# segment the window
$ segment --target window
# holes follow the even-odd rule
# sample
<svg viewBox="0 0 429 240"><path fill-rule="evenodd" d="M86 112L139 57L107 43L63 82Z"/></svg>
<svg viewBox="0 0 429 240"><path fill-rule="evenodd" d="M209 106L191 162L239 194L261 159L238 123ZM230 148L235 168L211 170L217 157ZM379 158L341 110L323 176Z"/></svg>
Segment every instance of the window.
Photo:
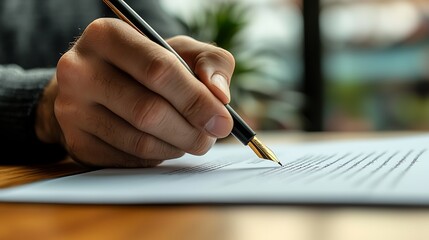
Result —
<svg viewBox="0 0 429 240"><path fill-rule="evenodd" d="M429 6L427 0L321 0L321 18L323 61L323 70L325 81L325 96L324 129L335 131L387 130L420 130L429 128L429 40L428 36L429 24L428 18Z"/></svg>

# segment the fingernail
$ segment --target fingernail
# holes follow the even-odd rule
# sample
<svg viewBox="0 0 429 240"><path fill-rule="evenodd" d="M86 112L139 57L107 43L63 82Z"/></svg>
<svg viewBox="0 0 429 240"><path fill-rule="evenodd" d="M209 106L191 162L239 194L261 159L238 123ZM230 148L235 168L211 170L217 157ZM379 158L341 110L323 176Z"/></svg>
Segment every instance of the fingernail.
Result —
<svg viewBox="0 0 429 240"><path fill-rule="evenodd" d="M211 80L212 84L222 92L223 92L228 99L229 101L230 99L230 94L229 87L228 83L226 79L223 75L216 73L213 76L212 74Z"/></svg>
<svg viewBox="0 0 429 240"><path fill-rule="evenodd" d="M227 132L227 128L229 123L228 119L219 115L215 115L209 120L205 126L205 130L214 136L220 138L224 137L230 133Z"/></svg>

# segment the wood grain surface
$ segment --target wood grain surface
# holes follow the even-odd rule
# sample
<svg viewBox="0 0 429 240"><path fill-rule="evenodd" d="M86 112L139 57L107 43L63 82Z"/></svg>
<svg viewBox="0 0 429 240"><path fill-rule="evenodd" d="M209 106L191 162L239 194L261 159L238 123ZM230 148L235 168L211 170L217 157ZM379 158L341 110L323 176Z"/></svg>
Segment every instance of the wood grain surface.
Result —
<svg viewBox="0 0 429 240"><path fill-rule="evenodd" d="M184 239L188 240L199 239L229 239L233 240L244 239L248 240L261 239L325 240L398 239L429 239L429 208L412 208L332 206L263 206L187 205L166 206L158 205L81 205L0 203L0 240L7 239L92 239ZM0 187L5 188L31 182L88 171L89 169L75 163L70 158L62 162L53 164L26 166L0 166ZM298 142L375 137L385 137L414 134L416 133L391 133L375 134L371 133L335 134L303 134L299 133L285 134L272 133L260 136L265 142Z"/></svg>

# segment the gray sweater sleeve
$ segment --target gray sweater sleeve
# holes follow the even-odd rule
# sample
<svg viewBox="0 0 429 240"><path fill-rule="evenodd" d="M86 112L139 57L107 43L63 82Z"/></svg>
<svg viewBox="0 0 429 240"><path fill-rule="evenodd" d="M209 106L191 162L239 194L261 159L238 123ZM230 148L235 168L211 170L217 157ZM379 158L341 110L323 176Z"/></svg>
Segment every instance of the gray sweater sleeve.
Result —
<svg viewBox="0 0 429 240"><path fill-rule="evenodd" d="M60 159L66 154L60 146L44 144L37 140L34 130L35 110L39 99L45 87L54 73L54 68L61 54L67 50L71 41L82 32L89 23L98 17L109 16L117 17L100 1L76 0L71 1L63 0L0 0L0 150L2 154L0 158L0 164L9 163L21 163L50 161ZM166 38L183 32L179 24L162 10L160 3L156 0L129 0L128 2Z"/></svg>
<svg viewBox="0 0 429 240"><path fill-rule="evenodd" d="M54 69L43 69L25 70L15 65L0 66L0 141L2 152L1 164L8 163L14 164L19 163L38 163L59 160L65 156L65 151L61 146L52 144L45 144L39 141L35 135L34 126L36 106L44 88L54 74Z"/></svg>

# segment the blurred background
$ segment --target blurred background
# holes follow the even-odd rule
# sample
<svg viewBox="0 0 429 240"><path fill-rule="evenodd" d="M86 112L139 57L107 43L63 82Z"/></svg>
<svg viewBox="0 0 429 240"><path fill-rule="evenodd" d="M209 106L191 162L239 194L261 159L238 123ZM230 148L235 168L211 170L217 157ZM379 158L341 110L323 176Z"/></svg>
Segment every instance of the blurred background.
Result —
<svg viewBox="0 0 429 240"><path fill-rule="evenodd" d="M163 5L180 20L190 35L202 41L214 43L233 52L237 63L231 87L233 98L231 104L253 128L264 130L319 131L370 131L393 130L429 130L429 0L238 0L215 0L209 1L187 0L162 0Z"/></svg>

